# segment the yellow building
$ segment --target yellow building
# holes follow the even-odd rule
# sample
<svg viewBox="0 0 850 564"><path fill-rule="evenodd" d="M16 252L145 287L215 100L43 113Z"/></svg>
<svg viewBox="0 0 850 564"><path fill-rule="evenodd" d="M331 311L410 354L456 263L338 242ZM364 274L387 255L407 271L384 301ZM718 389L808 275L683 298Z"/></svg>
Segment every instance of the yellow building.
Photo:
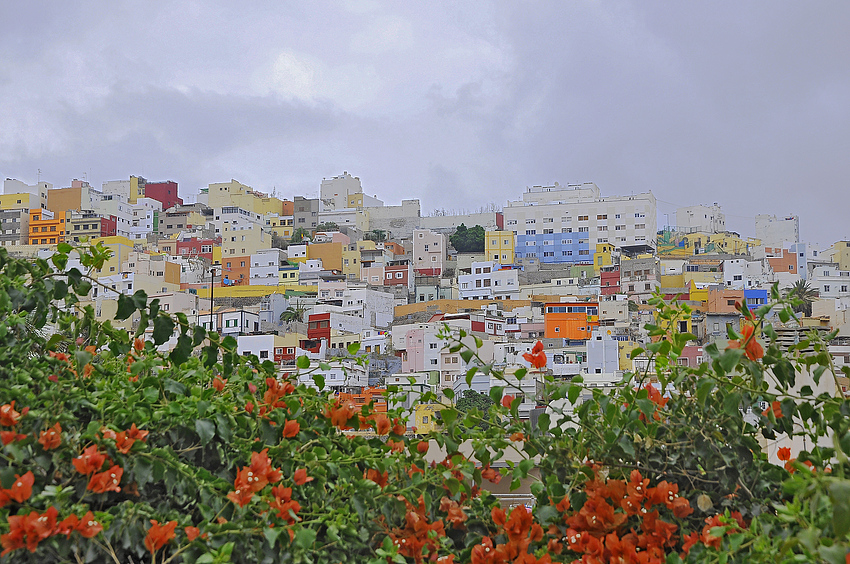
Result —
<svg viewBox="0 0 850 564"><path fill-rule="evenodd" d="M126 264L128 258L134 251L134 245L131 240L123 236L112 236L110 237L102 237L91 240L93 244L101 243L112 251L110 258L104 264L99 272L106 275L112 274L126 270L133 270ZM178 275L178 284L179 282L179 273Z"/></svg>
<svg viewBox="0 0 850 564"><path fill-rule="evenodd" d="M28 210L34 208L39 208L40 206L31 204L35 204L38 200L37 196L27 193L14 193L12 194L4 194L0 195L0 209L7 210L17 209Z"/></svg>
<svg viewBox="0 0 850 564"><path fill-rule="evenodd" d="M700 232L687 233L665 230L657 236L657 247L659 256L676 257L686 257L701 254L729 254L748 255L756 247L761 245L761 240L753 238L742 239L737 233L731 232L712 233Z"/></svg>
<svg viewBox="0 0 850 564"><path fill-rule="evenodd" d="M262 229L257 228L251 229L243 229L228 222L223 222L222 233L221 254L222 260L238 256L249 256L255 254L262 249L267 249L271 248L271 234L267 233Z"/></svg>
<svg viewBox="0 0 850 564"><path fill-rule="evenodd" d="M596 246L596 250L594 256L594 271L597 276L600 274L602 267L612 265L613 263L613 255L615 247L608 243L598 243Z"/></svg>
<svg viewBox="0 0 850 564"><path fill-rule="evenodd" d="M132 204L135 204L139 198L145 197L145 190L146 180L140 177L130 176L130 192L128 201Z"/></svg>
<svg viewBox="0 0 850 564"><path fill-rule="evenodd" d="M361 272L360 267L360 252L357 250L351 250L345 245L342 252L342 273L349 279L360 279Z"/></svg>
<svg viewBox="0 0 850 564"><path fill-rule="evenodd" d="M515 239L512 231L485 231L485 254L487 260L491 260L500 264L514 264Z"/></svg>
<svg viewBox="0 0 850 564"><path fill-rule="evenodd" d="M264 215L272 213L281 214L285 204L279 199L257 191L235 180L229 182L210 184L207 190L209 206L215 208L234 206L259 215Z"/></svg>
<svg viewBox="0 0 850 564"><path fill-rule="evenodd" d="M416 434L427 434L438 429L438 422L437 415L442 408L439 404L418 404L414 406L414 420L413 424Z"/></svg>
<svg viewBox="0 0 850 564"><path fill-rule="evenodd" d="M299 268L296 266L291 266L287 267L283 267L279 269L279 286L297 288L299 284Z"/></svg>

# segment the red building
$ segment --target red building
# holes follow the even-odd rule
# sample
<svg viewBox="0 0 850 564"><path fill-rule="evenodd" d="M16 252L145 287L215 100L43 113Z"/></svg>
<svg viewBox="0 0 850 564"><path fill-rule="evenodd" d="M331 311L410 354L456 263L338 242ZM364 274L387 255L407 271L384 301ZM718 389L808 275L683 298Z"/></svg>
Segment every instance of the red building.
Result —
<svg viewBox="0 0 850 564"><path fill-rule="evenodd" d="M204 239L192 238L182 241L176 241L176 251L178 255L186 257L200 257L207 258L211 263L213 259L212 250L215 245L220 245L221 239Z"/></svg>
<svg viewBox="0 0 850 564"><path fill-rule="evenodd" d="M117 217L113 215L108 216L100 218L100 225L101 237L115 236L117 233Z"/></svg>
<svg viewBox="0 0 850 564"><path fill-rule="evenodd" d="M183 204L183 199L178 197L178 184L173 181L166 181L162 182L148 182L145 186L145 197L154 199L162 203L163 210L166 210L174 206Z"/></svg>
<svg viewBox="0 0 850 564"><path fill-rule="evenodd" d="M402 286L412 286L412 270L410 264L405 261L403 264L399 264L389 265L384 268L385 277L384 284L386 286L393 286L397 285Z"/></svg>
<svg viewBox="0 0 850 564"><path fill-rule="evenodd" d="M608 266L602 267L600 275L600 291L601 295L611 295L620 293L620 269L619 265Z"/></svg>
<svg viewBox="0 0 850 564"><path fill-rule="evenodd" d="M323 339L330 342L331 333L330 320L330 313L309 314L308 321L308 326L307 335L309 340L319 341Z"/></svg>

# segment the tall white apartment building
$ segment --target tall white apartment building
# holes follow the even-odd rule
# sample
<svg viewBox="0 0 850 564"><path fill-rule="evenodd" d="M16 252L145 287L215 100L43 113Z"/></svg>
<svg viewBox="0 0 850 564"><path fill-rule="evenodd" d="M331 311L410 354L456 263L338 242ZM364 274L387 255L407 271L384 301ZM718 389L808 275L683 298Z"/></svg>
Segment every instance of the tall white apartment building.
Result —
<svg viewBox="0 0 850 564"><path fill-rule="evenodd" d="M785 217L778 217L774 215L760 214L755 216L755 226L756 238L761 240L762 245L773 247L779 247L784 246L784 243L796 243L800 242L799 235L799 217L792 215Z"/></svg>
<svg viewBox="0 0 850 564"><path fill-rule="evenodd" d="M625 196L602 197L599 188L593 183L563 186L556 184L552 186L536 186L527 189L520 201L509 202L503 210L505 229L515 233L515 255L517 259L536 258L542 263L592 263L597 244L609 243L620 249L647 251L655 247L657 225L656 216L656 199L651 192Z"/></svg>

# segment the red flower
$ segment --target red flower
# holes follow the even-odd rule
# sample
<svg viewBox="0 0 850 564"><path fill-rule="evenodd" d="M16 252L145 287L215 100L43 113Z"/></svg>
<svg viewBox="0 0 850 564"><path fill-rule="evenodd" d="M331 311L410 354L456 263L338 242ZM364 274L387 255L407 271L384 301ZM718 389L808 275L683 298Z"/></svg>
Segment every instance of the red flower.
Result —
<svg viewBox="0 0 850 564"><path fill-rule="evenodd" d="M110 491L121 492L119 485L123 474L123 468L117 465L113 465L108 470L93 474L86 489L92 490L95 493L105 493Z"/></svg>
<svg viewBox="0 0 850 564"><path fill-rule="evenodd" d="M126 432L123 431L116 434L115 439L116 447L121 454L126 454L130 452L132 446L135 442L135 439L128 437Z"/></svg>
<svg viewBox="0 0 850 564"><path fill-rule="evenodd" d="M0 440L4 446L27 438L27 435L23 434L16 433L15 431L0 431Z"/></svg>
<svg viewBox="0 0 850 564"><path fill-rule="evenodd" d="M768 417L771 412L773 413L775 419L783 418L783 413L781 407L781 403L778 401L773 401L769 407L762 412L762 416Z"/></svg>
<svg viewBox="0 0 850 564"><path fill-rule="evenodd" d="M184 529L185 535L186 533L187 538L190 542L195 540L200 534L199 528L191 526L186 526Z"/></svg>
<svg viewBox="0 0 850 564"><path fill-rule="evenodd" d="M506 408L510 409L512 403L514 399L514 397L510 395L504 395L501 401L502 406Z"/></svg>
<svg viewBox="0 0 850 564"><path fill-rule="evenodd" d="M0 407L0 425L10 427L17 424L21 416L21 414L14 409L15 401L12 401L11 404L6 404Z"/></svg>
<svg viewBox="0 0 850 564"><path fill-rule="evenodd" d="M303 485L309 482L314 480L314 478L307 475L307 469L302 468L295 471L293 475L293 480L296 485Z"/></svg>
<svg viewBox="0 0 850 564"><path fill-rule="evenodd" d="M145 346L144 341L137 337L134 341L133 347L135 351L139 352L143 350Z"/></svg>
<svg viewBox="0 0 850 564"><path fill-rule="evenodd" d="M212 387L219 392L223 391L227 383L227 379L222 379L216 375L212 383Z"/></svg>
<svg viewBox="0 0 850 564"><path fill-rule="evenodd" d="M392 439L386 440L386 446L390 447L391 451L400 453L404 451L405 443L402 441L396 441Z"/></svg>
<svg viewBox="0 0 850 564"><path fill-rule="evenodd" d="M258 389L257 386L251 383L249 383L248 386L249 392L252 394L256 393L257 389Z"/></svg>
<svg viewBox="0 0 850 564"><path fill-rule="evenodd" d="M525 435L521 432L516 432L510 435L510 440L516 442L525 440Z"/></svg>
<svg viewBox="0 0 850 564"><path fill-rule="evenodd" d="M60 522L57 526L55 534L63 534L69 538L70 536L77 528L79 526L80 520L77 515L72 514Z"/></svg>
<svg viewBox="0 0 850 564"><path fill-rule="evenodd" d="M60 423L57 422L54 426L40 433L38 441L42 446L45 451L57 448L61 443L61 428Z"/></svg>
<svg viewBox="0 0 850 564"><path fill-rule="evenodd" d="M269 504L270 508L278 511L277 516L291 524L301 519L297 517L297 512L302 508L298 502L291 499L292 493L292 488L280 486L276 486L272 488L272 494L275 498Z"/></svg>
<svg viewBox="0 0 850 564"><path fill-rule="evenodd" d="M253 497L254 493L248 485L244 483L243 473L247 474L249 470L248 468L243 468L237 476L235 490L228 493L226 497L232 501L235 504L242 507L250 503Z"/></svg>
<svg viewBox="0 0 850 564"><path fill-rule="evenodd" d="M764 357L764 352L763 347L759 344L754 335L755 330L755 326L750 323L742 323L741 328L742 339L730 341L726 349L737 349L744 347L745 354L749 359L754 361Z"/></svg>
<svg viewBox="0 0 850 564"><path fill-rule="evenodd" d="M541 369L545 367L547 363L547 360L542 342L538 340L530 353L524 353L522 357L537 369Z"/></svg>
<svg viewBox="0 0 850 564"><path fill-rule="evenodd" d="M29 499L32 493L32 487L34 483L34 476L31 470L22 476L16 475L16 478L10 489L4 491L4 493L8 495L8 497L20 503L22 503L28 499Z"/></svg>
<svg viewBox="0 0 850 564"><path fill-rule="evenodd" d="M76 530L85 538L91 538L100 533L103 529L102 524L95 520L92 512L88 511L79 521Z"/></svg>
<svg viewBox="0 0 850 564"><path fill-rule="evenodd" d="M258 453L256 452L252 453L250 466L248 468L251 474L250 489L255 492L257 492L264 488L268 483L272 483L280 481L282 477L280 470L272 467L267 448Z"/></svg>
<svg viewBox="0 0 850 564"><path fill-rule="evenodd" d="M151 520L151 527L148 531L144 541L145 547L152 553L154 553L167 544L171 539L175 538L175 529L177 525L177 521L171 521L162 526L155 520Z"/></svg>
<svg viewBox="0 0 850 564"><path fill-rule="evenodd" d="M96 445L92 445L85 449L83 453L78 457L73 459L72 461L77 471L82 474L88 474L96 472L100 470L107 458L105 454L98 452L98 448Z"/></svg>
<svg viewBox="0 0 850 564"><path fill-rule="evenodd" d="M781 447L783 448L778 449L777 455L778 459L782 461L786 461L790 460L791 456L791 452L790 448L786 447Z"/></svg>
<svg viewBox="0 0 850 564"><path fill-rule="evenodd" d="M429 441L420 441L417 445L417 452L421 454L427 454L427 453L429 449Z"/></svg>
<svg viewBox="0 0 850 564"><path fill-rule="evenodd" d="M571 505L570 504L569 496L565 496L556 506L556 508L559 512L563 513L569 510Z"/></svg>
<svg viewBox="0 0 850 564"><path fill-rule="evenodd" d="M250 414L251 413L252 413L254 409L254 405L252 401L251 403L250 401L246 403L245 407L245 411Z"/></svg>
<svg viewBox="0 0 850 564"><path fill-rule="evenodd" d="M294 420L290 420L285 423L283 430L283 437L290 438L295 437L299 433L300 429L300 425L298 421Z"/></svg>

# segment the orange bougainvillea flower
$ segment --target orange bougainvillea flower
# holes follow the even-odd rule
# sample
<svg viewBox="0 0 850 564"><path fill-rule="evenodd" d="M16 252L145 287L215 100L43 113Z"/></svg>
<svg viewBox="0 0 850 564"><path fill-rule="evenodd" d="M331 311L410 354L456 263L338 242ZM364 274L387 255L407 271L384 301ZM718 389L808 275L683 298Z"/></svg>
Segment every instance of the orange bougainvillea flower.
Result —
<svg viewBox="0 0 850 564"><path fill-rule="evenodd" d="M107 458L105 454L98 452L98 447L95 445L91 445L78 457L73 459L72 461L76 470L82 474L88 474L96 472L100 470Z"/></svg>
<svg viewBox="0 0 850 564"><path fill-rule="evenodd" d="M384 435L389 434L392 425L390 421L386 415L382 414L378 414L375 419L376 425L376 433L379 435Z"/></svg>
<svg viewBox="0 0 850 564"><path fill-rule="evenodd" d="M227 383L227 379L222 379L216 375L212 382L212 387L219 392L223 391Z"/></svg>
<svg viewBox="0 0 850 564"><path fill-rule="evenodd" d="M488 465L482 468L481 474L483 479L486 479L492 483L497 484L501 481L502 476L498 471L492 468Z"/></svg>
<svg viewBox="0 0 850 564"><path fill-rule="evenodd" d="M12 403L0 406L0 425L10 427L17 424L22 414L18 412L14 409L15 401L10 402Z"/></svg>
<svg viewBox="0 0 850 564"><path fill-rule="evenodd" d="M371 481L375 483L383 489L387 485L388 481L388 472L384 471L385 472L381 473L377 470L373 469L369 469L364 473L364 478Z"/></svg>
<svg viewBox="0 0 850 564"><path fill-rule="evenodd" d="M524 353L523 358L531 364L535 369L541 369L545 367L547 363L547 359L542 342L538 340L530 353Z"/></svg>
<svg viewBox="0 0 850 564"><path fill-rule="evenodd" d="M769 407L762 412L762 416L768 417L770 413L773 413L775 419L783 418L783 413L781 407L781 403L778 401L773 401Z"/></svg>
<svg viewBox="0 0 850 564"><path fill-rule="evenodd" d="M514 399L514 396L510 395L504 395L501 401L502 406L506 408L510 409L512 403Z"/></svg>
<svg viewBox="0 0 850 564"><path fill-rule="evenodd" d="M130 428L126 431L127 437L143 442L147 442L146 441L149 431L145 430L139 430L136 426L134 422Z"/></svg>
<svg viewBox="0 0 850 564"><path fill-rule="evenodd" d="M299 433L300 429L300 423L296 420L290 420L285 423L283 430L283 437L288 438L295 437Z"/></svg>
<svg viewBox="0 0 850 564"><path fill-rule="evenodd" d="M726 349L739 349L744 346L744 352L747 358L754 361L764 357L764 352L763 347L758 342L754 334L755 330L755 326L750 323L744 322L741 326L742 339L730 341Z"/></svg>
<svg viewBox="0 0 850 564"><path fill-rule="evenodd" d="M177 525L177 521L171 521L161 526L157 520L151 520L151 526L144 540L144 545L151 553L155 553L175 537L175 529Z"/></svg>
<svg viewBox="0 0 850 564"><path fill-rule="evenodd" d="M123 468L117 465L114 465L105 471L93 474L88 484L87 488L95 493L105 493L110 491L121 492L119 485L123 474Z"/></svg>
<svg viewBox="0 0 850 564"><path fill-rule="evenodd" d="M139 338L135 338L133 346L134 350L138 352L142 351L144 349L145 345L143 340Z"/></svg>
<svg viewBox="0 0 850 564"><path fill-rule="evenodd" d="M416 446L417 452L420 454L427 454L427 453L429 449L429 441L425 440L421 441L419 441Z"/></svg>
<svg viewBox="0 0 850 564"><path fill-rule="evenodd" d="M188 540L191 542L200 536L200 529L196 527L192 526L187 526L183 528Z"/></svg>
<svg viewBox="0 0 850 564"><path fill-rule="evenodd" d="M302 468L295 471L293 475L293 480L296 485L303 485L309 482L314 480L314 478L307 475L307 469Z"/></svg>
<svg viewBox="0 0 850 564"><path fill-rule="evenodd" d="M510 440L516 442L522 441L525 440L525 435L521 432L516 432L510 435Z"/></svg>
<svg viewBox="0 0 850 564"><path fill-rule="evenodd" d="M8 490L4 490L4 493L11 499L20 503L22 503L29 499L32 493L32 487L34 483L34 476L31 470L22 476L16 475L16 478L12 485Z"/></svg>
<svg viewBox="0 0 850 564"><path fill-rule="evenodd" d="M4 446L9 444L23 440L28 437L27 435L18 433L14 431L0 431L0 441Z"/></svg>
<svg viewBox="0 0 850 564"><path fill-rule="evenodd" d="M291 524L301 520L296 514L301 508L300 504L296 501L292 500L292 488L280 486L276 486L272 488L272 494L274 498L269 504L270 508L278 511L277 516Z"/></svg>
<svg viewBox="0 0 850 564"><path fill-rule="evenodd" d="M790 448L786 447L778 448L777 456L779 460L784 461L789 461L791 457L791 452Z"/></svg>

